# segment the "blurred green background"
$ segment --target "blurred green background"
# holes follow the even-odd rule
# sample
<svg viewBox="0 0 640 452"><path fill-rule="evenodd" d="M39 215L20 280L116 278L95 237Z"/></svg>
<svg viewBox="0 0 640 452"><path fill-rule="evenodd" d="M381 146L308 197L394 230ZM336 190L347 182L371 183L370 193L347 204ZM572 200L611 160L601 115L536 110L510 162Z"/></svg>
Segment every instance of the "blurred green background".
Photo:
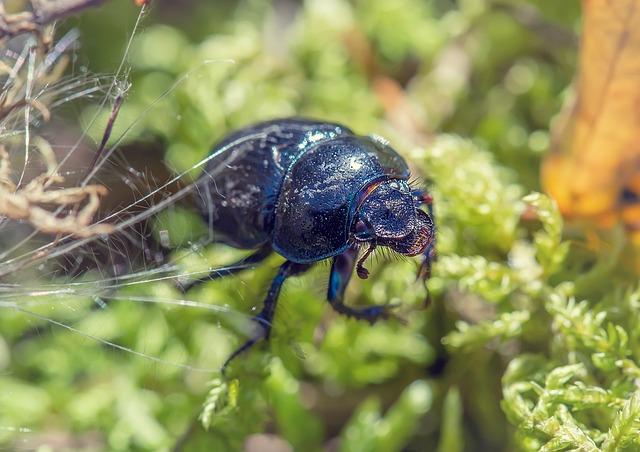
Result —
<svg viewBox="0 0 640 452"><path fill-rule="evenodd" d="M198 309L173 309L133 300L182 298L169 282L162 281L122 288L106 309L96 309L91 297L44 302L41 314L71 324L82 331L191 369L153 362L6 308L0 319L0 442L7 449L70 450L326 450L333 451L638 450L640 325L640 290L616 269L624 238L614 231L612 248L597 257L589 253L578 238L563 242L563 223L552 202L539 193L539 162L549 144L549 126L562 105L575 71L580 21L579 1L418 0L196 1L154 1L134 38L124 67L132 83L114 129L113 140L126 131L119 155L131 160L144 154L150 185L158 185L153 172L163 162L171 173L181 173L206 156L212 144L234 128L262 119L299 114L344 123L358 132L384 135L432 188L437 215L439 259L429 282L432 304L425 308L426 289L414 281L417 262L381 257L373 261L369 281L353 280L346 297L354 305L399 302L407 324L391 321L371 326L334 315L324 300L328 266L320 265L308 275L288 282L277 314L271 343L260 345L234 363L228 380L193 368L216 369L243 338L228 316ZM113 1L63 24L82 31L70 72L115 73L140 10L125 1ZM258 305L280 260L276 256L260 268L189 291L187 299L229 307L237 320L245 320ZM154 234L167 230L175 248L170 253L184 271L232 261L239 253L216 245L194 253L187 245L204 230L188 206L178 205L153 217ZM99 112L98 99L57 113L99 139L111 104ZM100 278L100 268L80 278ZM90 124L97 110L101 120Z"/></svg>

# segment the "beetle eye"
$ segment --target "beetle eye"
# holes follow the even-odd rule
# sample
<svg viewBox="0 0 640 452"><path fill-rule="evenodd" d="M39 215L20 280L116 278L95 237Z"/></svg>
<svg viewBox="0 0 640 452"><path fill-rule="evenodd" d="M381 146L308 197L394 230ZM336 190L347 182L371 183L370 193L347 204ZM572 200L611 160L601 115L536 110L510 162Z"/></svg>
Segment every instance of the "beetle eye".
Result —
<svg viewBox="0 0 640 452"><path fill-rule="evenodd" d="M368 227L363 220L358 220L355 225L354 228L354 234L357 240L367 240L371 238L371 234L369 229Z"/></svg>

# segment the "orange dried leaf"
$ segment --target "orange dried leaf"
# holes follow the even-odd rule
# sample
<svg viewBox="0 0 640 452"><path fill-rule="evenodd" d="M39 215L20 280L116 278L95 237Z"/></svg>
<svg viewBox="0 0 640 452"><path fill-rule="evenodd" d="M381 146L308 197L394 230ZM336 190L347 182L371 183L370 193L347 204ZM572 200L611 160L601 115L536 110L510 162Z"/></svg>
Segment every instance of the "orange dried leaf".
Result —
<svg viewBox="0 0 640 452"><path fill-rule="evenodd" d="M602 224L604 219L621 218L630 226L640 224L640 209L629 210L623 202L623 190L633 190L640 172L640 0L583 0L583 28L580 55L580 65L575 99L555 128L552 149L543 162L542 175L543 186L556 199L563 214L571 218L586 218Z"/></svg>

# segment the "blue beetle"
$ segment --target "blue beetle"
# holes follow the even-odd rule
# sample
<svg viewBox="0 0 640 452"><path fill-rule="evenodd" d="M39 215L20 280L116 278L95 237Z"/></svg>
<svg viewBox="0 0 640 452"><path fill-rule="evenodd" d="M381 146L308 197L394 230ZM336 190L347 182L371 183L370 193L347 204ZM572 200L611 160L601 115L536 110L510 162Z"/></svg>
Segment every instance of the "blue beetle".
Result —
<svg viewBox="0 0 640 452"><path fill-rule="evenodd" d="M234 352L224 364L223 371L231 360L261 339L268 339L280 290L286 278L306 272L315 262L332 258L328 292L328 302L338 313L371 322L389 317L390 304L355 308L343 304L343 295L354 269L360 278L369 277L364 262L377 246L385 246L406 256L423 255L418 275L424 279L428 278L434 253L435 233L430 196L423 190L410 188L409 169L403 158L381 137L357 135L343 125L298 118L286 118L259 123L234 132L214 147L204 170L196 183L198 208L216 240L237 248L255 250L248 257L226 268L224 272L214 271L207 277L183 286L186 291L195 284L242 270L260 262L274 252L286 258L272 282L261 311L254 319L260 325L259 332ZM429 213L419 208L426 204ZM359 249L365 250L358 260Z"/></svg>

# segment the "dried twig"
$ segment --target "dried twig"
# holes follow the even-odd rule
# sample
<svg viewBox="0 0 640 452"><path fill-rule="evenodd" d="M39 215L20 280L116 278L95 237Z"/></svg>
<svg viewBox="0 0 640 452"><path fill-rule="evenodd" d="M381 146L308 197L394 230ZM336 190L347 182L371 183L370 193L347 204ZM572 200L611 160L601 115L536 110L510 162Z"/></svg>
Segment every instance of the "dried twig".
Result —
<svg viewBox="0 0 640 452"><path fill-rule="evenodd" d="M0 5L0 39L15 36L19 34L37 31L42 27L55 21L75 14L89 8L98 6L106 1L104 0L31 0L33 7L33 11L26 11L7 15L1 2ZM148 4L151 0L133 0L137 6L143 6Z"/></svg>
<svg viewBox="0 0 640 452"><path fill-rule="evenodd" d="M86 174L89 175L99 161L105 149L107 143L111 135L112 130L121 107L124 100L125 89L116 96L108 121L104 131L102 139L98 148L90 165L89 166Z"/></svg>
<svg viewBox="0 0 640 452"><path fill-rule="evenodd" d="M48 143L37 134L31 135L31 128L37 118L33 118L28 114L32 109L38 112L41 119L47 121L51 115L49 106L57 91L64 92L67 87L56 88L56 84L68 60L64 53L75 41L77 34L69 31L57 44L51 47L53 28L41 26L86 8L100 4L105 0L30 0L34 11L10 15L6 14L0 1L0 42L17 34L32 31L35 37L26 41L22 53L8 52L0 56L0 75L7 75L0 90L0 136L4 135L4 143L0 145L0 218L22 221L30 224L36 230L44 233L82 237L111 233L113 225L93 223L93 219L100 206L100 198L108 192L102 185L85 185L74 187L59 187L65 180L59 173L59 165ZM6 148L13 148L11 156L23 141L25 150L23 175L29 162L28 150L33 143L40 149L47 170L27 183L14 183L11 177L12 167L10 154ZM14 133L19 127L24 127L24 134ZM104 140L108 140L109 127Z"/></svg>
<svg viewBox="0 0 640 452"><path fill-rule="evenodd" d="M52 234L69 234L79 237L87 237L99 234L109 234L114 226L107 224L92 224L93 218L100 205L100 196L104 196L107 192L106 187L99 185L88 185L83 187L57 188L50 189L51 183L60 183L64 181L63 177L54 172L45 173L33 179L24 188L18 188L11 180L11 166L8 152L0 144L0 215L16 220L26 220L36 229L42 232ZM85 205L76 213L72 213L59 217L55 213L44 208L43 205L49 205L65 207L86 201ZM55 164L49 166L55 168Z"/></svg>

